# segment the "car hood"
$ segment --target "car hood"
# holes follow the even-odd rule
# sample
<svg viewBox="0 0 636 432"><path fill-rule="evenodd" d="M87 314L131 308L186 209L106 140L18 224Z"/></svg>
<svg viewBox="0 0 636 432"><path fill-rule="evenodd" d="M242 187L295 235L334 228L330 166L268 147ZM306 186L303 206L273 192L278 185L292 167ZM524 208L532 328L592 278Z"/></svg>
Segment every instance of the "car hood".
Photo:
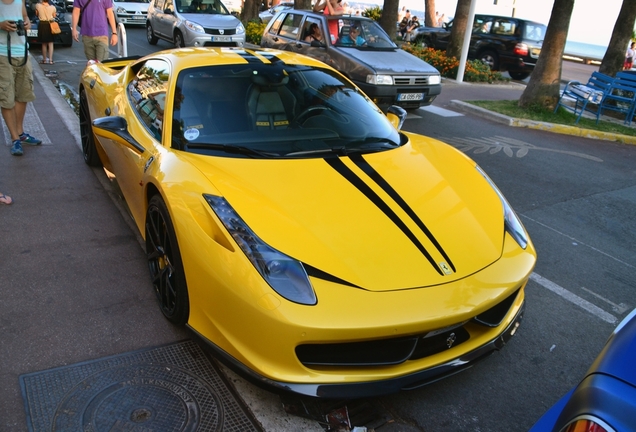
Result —
<svg viewBox="0 0 636 432"><path fill-rule="evenodd" d="M205 28L218 28L231 29L236 28L240 22L235 16L231 15L200 14L190 13L184 13L180 15L183 17L183 18L201 25Z"/></svg>
<svg viewBox="0 0 636 432"><path fill-rule="evenodd" d="M633 361L636 357L636 310L633 310L623 321L617 328L608 341L606 345L588 372L588 374L595 373L609 375L626 382L636 387L636 369L633 365Z"/></svg>
<svg viewBox="0 0 636 432"><path fill-rule="evenodd" d="M114 1L113 6L115 10L116 11L118 7L123 7L126 11L133 12L147 12L149 4L149 3L126 2L115 2Z"/></svg>
<svg viewBox="0 0 636 432"><path fill-rule="evenodd" d="M355 48L349 47L337 47L341 51L374 69L378 73L388 73L393 74L397 73L420 74L440 74L435 68L417 57L401 49L397 49L390 51L381 51Z"/></svg>
<svg viewBox="0 0 636 432"><path fill-rule="evenodd" d="M443 284L468 276L496 261L502 254L504 229L502 204L495 192L474 167L475 163L453 148L429 138L415 146L410 143L393 150L353 157L298 159L245 159L188 155L255 233L270 246L314 268L361 288L378 291L394 290Z"/></svg>

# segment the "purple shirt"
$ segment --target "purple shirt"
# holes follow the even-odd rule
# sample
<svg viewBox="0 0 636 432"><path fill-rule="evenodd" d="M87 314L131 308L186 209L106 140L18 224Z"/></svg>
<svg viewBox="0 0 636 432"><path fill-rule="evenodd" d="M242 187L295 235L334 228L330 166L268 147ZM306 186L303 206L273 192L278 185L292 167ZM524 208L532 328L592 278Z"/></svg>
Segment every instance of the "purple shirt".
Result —
<svg viewBox="0 0 636 432"><path fill-rule="evenodd" d="M85 8L82 12L82 19L81 34L84 36L89 36L93 37L98 36L109 36L112 32L107 16L106 11L109 8L113 9L113 0L91 0L87 7L83 7L88 3L89 0L74 0L74 8Z"/></svg>

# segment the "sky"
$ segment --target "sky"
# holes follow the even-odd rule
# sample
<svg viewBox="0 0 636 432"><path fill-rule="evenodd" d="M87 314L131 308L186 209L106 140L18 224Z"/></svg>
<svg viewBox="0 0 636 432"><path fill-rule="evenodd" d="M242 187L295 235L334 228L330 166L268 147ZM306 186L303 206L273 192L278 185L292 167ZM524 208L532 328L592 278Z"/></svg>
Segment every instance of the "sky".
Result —
<svg viewBox="0 0 636 432"><path fill-rule="evenodd" d="M575 0L567 40L596 45L607 46L622 4L623 0ZM554 0L498 0L495 6L493 0L477 0L475 13L491 13L510 17L514 3L516 17L528 19L548 24ZM447 17L454 16L457 0L435 0L436 8L440 13L444 13ZM400 0L400 5L420 11L424 10L424 0Z"/></svg>

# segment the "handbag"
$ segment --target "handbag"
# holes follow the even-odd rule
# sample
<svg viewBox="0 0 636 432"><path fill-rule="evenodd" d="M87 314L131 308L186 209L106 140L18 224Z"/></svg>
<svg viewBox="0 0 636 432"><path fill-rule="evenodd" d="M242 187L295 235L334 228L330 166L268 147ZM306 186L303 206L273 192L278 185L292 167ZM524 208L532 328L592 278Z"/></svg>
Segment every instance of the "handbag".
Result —
<svg viewBox="0 0 636 432"><path fill-rule="evenodd" d="M52 35L53 34L60 34L61 32L60 26L59 26L58 22L54 21L49 22Z"/></svg>

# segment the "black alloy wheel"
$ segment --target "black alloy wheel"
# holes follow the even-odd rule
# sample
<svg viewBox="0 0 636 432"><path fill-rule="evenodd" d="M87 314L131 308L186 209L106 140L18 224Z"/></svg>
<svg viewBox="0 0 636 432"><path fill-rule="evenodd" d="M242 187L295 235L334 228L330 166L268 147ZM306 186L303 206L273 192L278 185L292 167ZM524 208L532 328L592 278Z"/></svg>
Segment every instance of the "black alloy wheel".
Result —
<svg viewBox="0 0 636 432"><path fill-rule="evenodd" d="M484 63L489 66L492 71L498 71L499 69L499 63L498 56L495 52L491 51L484 51L479 57L480 60Z"/></svg>
<svg viewBox="0 0 636 432"><path fill-rule="evenodd" d="M146 32L147 40L150 45L156 45L158 41L158 39L154 34L151 24L147 24L146 27Z"/></svg>
<svg viewBox="0 0 636 432"><path fill-rule="evenodd" d="M150 200L147 212L145 228L146 251L151 280L163 314L171 322L181 326L187 322L189 315L189 301L184 271L180 253L173 225L165 203L160 195L155 195Z"/></svg>
<svg viewBox="0 0 636 432"><path fill-rule="evenodd" d="M87 99L86 92L83 88L80 92L80 108L79 113L80 129L81 143L83 155L86 164L95 167L101 167L102 164L96 149L92 127L90 113Z"/></svg>

